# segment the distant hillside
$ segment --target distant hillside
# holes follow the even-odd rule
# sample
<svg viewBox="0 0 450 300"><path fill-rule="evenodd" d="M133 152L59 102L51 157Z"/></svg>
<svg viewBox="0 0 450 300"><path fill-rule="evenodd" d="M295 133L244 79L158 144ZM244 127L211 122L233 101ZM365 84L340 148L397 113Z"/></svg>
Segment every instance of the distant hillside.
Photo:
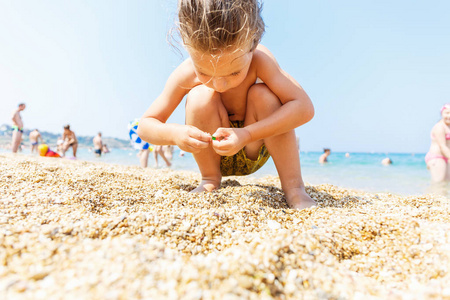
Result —
<svg viewBox="0 0 450 300"><path fill-rule="evenodd" d="M109 148L130 148L130 141L128 140L121 139L109 137L103 137L103 142L108 145ZM0 127L0 145L8 145L11 141L11 134L12 136L11 126L5 124ZM57 134L45 131L40 131L42 137L44 141L50 145L56 145L58 137L62 134ZM77 136L78 142L81 147L92 147L93 145L92 140L94 136ZM29 134L32 130L28 129L24 129L23 139L23 143L25 144L29 143Z"/></svg>

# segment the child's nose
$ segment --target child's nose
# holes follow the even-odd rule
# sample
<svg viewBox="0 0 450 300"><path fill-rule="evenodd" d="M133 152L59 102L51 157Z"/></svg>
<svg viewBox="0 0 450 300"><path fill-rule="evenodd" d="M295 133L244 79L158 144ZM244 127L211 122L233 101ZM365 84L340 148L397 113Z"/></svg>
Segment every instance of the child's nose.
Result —
<svg viewBox="0 0 450 300"><path fill-rule="evenodd" d="M227 85L226 79L222 77L218 77L213 79L213 85L215 90L220 92L221 91L225 90Z"/></svg>

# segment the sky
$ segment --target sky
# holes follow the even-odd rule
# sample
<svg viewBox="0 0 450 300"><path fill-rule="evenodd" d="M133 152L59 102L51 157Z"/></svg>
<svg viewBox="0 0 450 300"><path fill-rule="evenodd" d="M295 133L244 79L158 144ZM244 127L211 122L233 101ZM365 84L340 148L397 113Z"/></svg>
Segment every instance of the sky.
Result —
<svg viewBox="0 0 450 300"><path fill-rule="evenodd" d="M431 127L440 120L440 107L450 100L450 1L383 0L377 1L334 1L267 0L263 4L263 18L267 26L262 42L276 57L281 67L296 79L310 96L315 108L315 116L312 121L296 129L302 151L320 151L325 147L344 152L390 152L423 153L429 149ZM94 135L99 131L108 136L127 139L127 124L132 120L140 117L161 92L169 75L187 56L180 44L175 47L167 42L167 36L174 23L176 15L176 0L93 0L89 1L47 0L2 0L0 4L0 124L11 124L11 114L20 101L28 104L22 115L26 128L38 128L42 131L61 132L64 125L68 123L77 135ZM184 107L183 102L167 122L184 123Z"/></svg>

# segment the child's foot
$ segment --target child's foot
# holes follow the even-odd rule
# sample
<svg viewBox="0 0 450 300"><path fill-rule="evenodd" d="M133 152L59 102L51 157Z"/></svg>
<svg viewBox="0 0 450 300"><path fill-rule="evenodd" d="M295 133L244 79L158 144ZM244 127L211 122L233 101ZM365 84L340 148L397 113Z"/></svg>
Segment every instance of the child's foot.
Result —
<svg viewBox="0 0 450 300"><path fill-rule="evenodd" d="M191 191L191 193L198 193L206 191L210 192L211 191L217 189L220 185L220 181L218 184L216 181L210 180L202 180L202 181L198 187Z"/></svg>
<svg viewBox="0 0 450 300"><path fill-rule="evenodd" d="M286 200L290 208L295 209L299 209L299 210L315 206L317 206L317 204L306 192L304 188L295 188L285 192Z"/></svg>

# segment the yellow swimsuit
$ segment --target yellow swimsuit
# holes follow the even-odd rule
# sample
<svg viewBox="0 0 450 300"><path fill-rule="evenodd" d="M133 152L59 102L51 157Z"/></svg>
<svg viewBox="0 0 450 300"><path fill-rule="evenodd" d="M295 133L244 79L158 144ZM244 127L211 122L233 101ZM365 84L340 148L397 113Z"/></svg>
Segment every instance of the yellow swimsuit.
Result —
<svg viewBox="0 0 450 300"><path fill-rule="evenodd" d="M267 161L271 157L267 149L263 143L259 151L258 157L256 161L247 158L244 148L232 156L222 156L221 158L220 167L222 176L230 176L234 175L239 176L252 174L262 167ZM244 121L230 121L230 126L233 128L244 128Z"/></svg>

